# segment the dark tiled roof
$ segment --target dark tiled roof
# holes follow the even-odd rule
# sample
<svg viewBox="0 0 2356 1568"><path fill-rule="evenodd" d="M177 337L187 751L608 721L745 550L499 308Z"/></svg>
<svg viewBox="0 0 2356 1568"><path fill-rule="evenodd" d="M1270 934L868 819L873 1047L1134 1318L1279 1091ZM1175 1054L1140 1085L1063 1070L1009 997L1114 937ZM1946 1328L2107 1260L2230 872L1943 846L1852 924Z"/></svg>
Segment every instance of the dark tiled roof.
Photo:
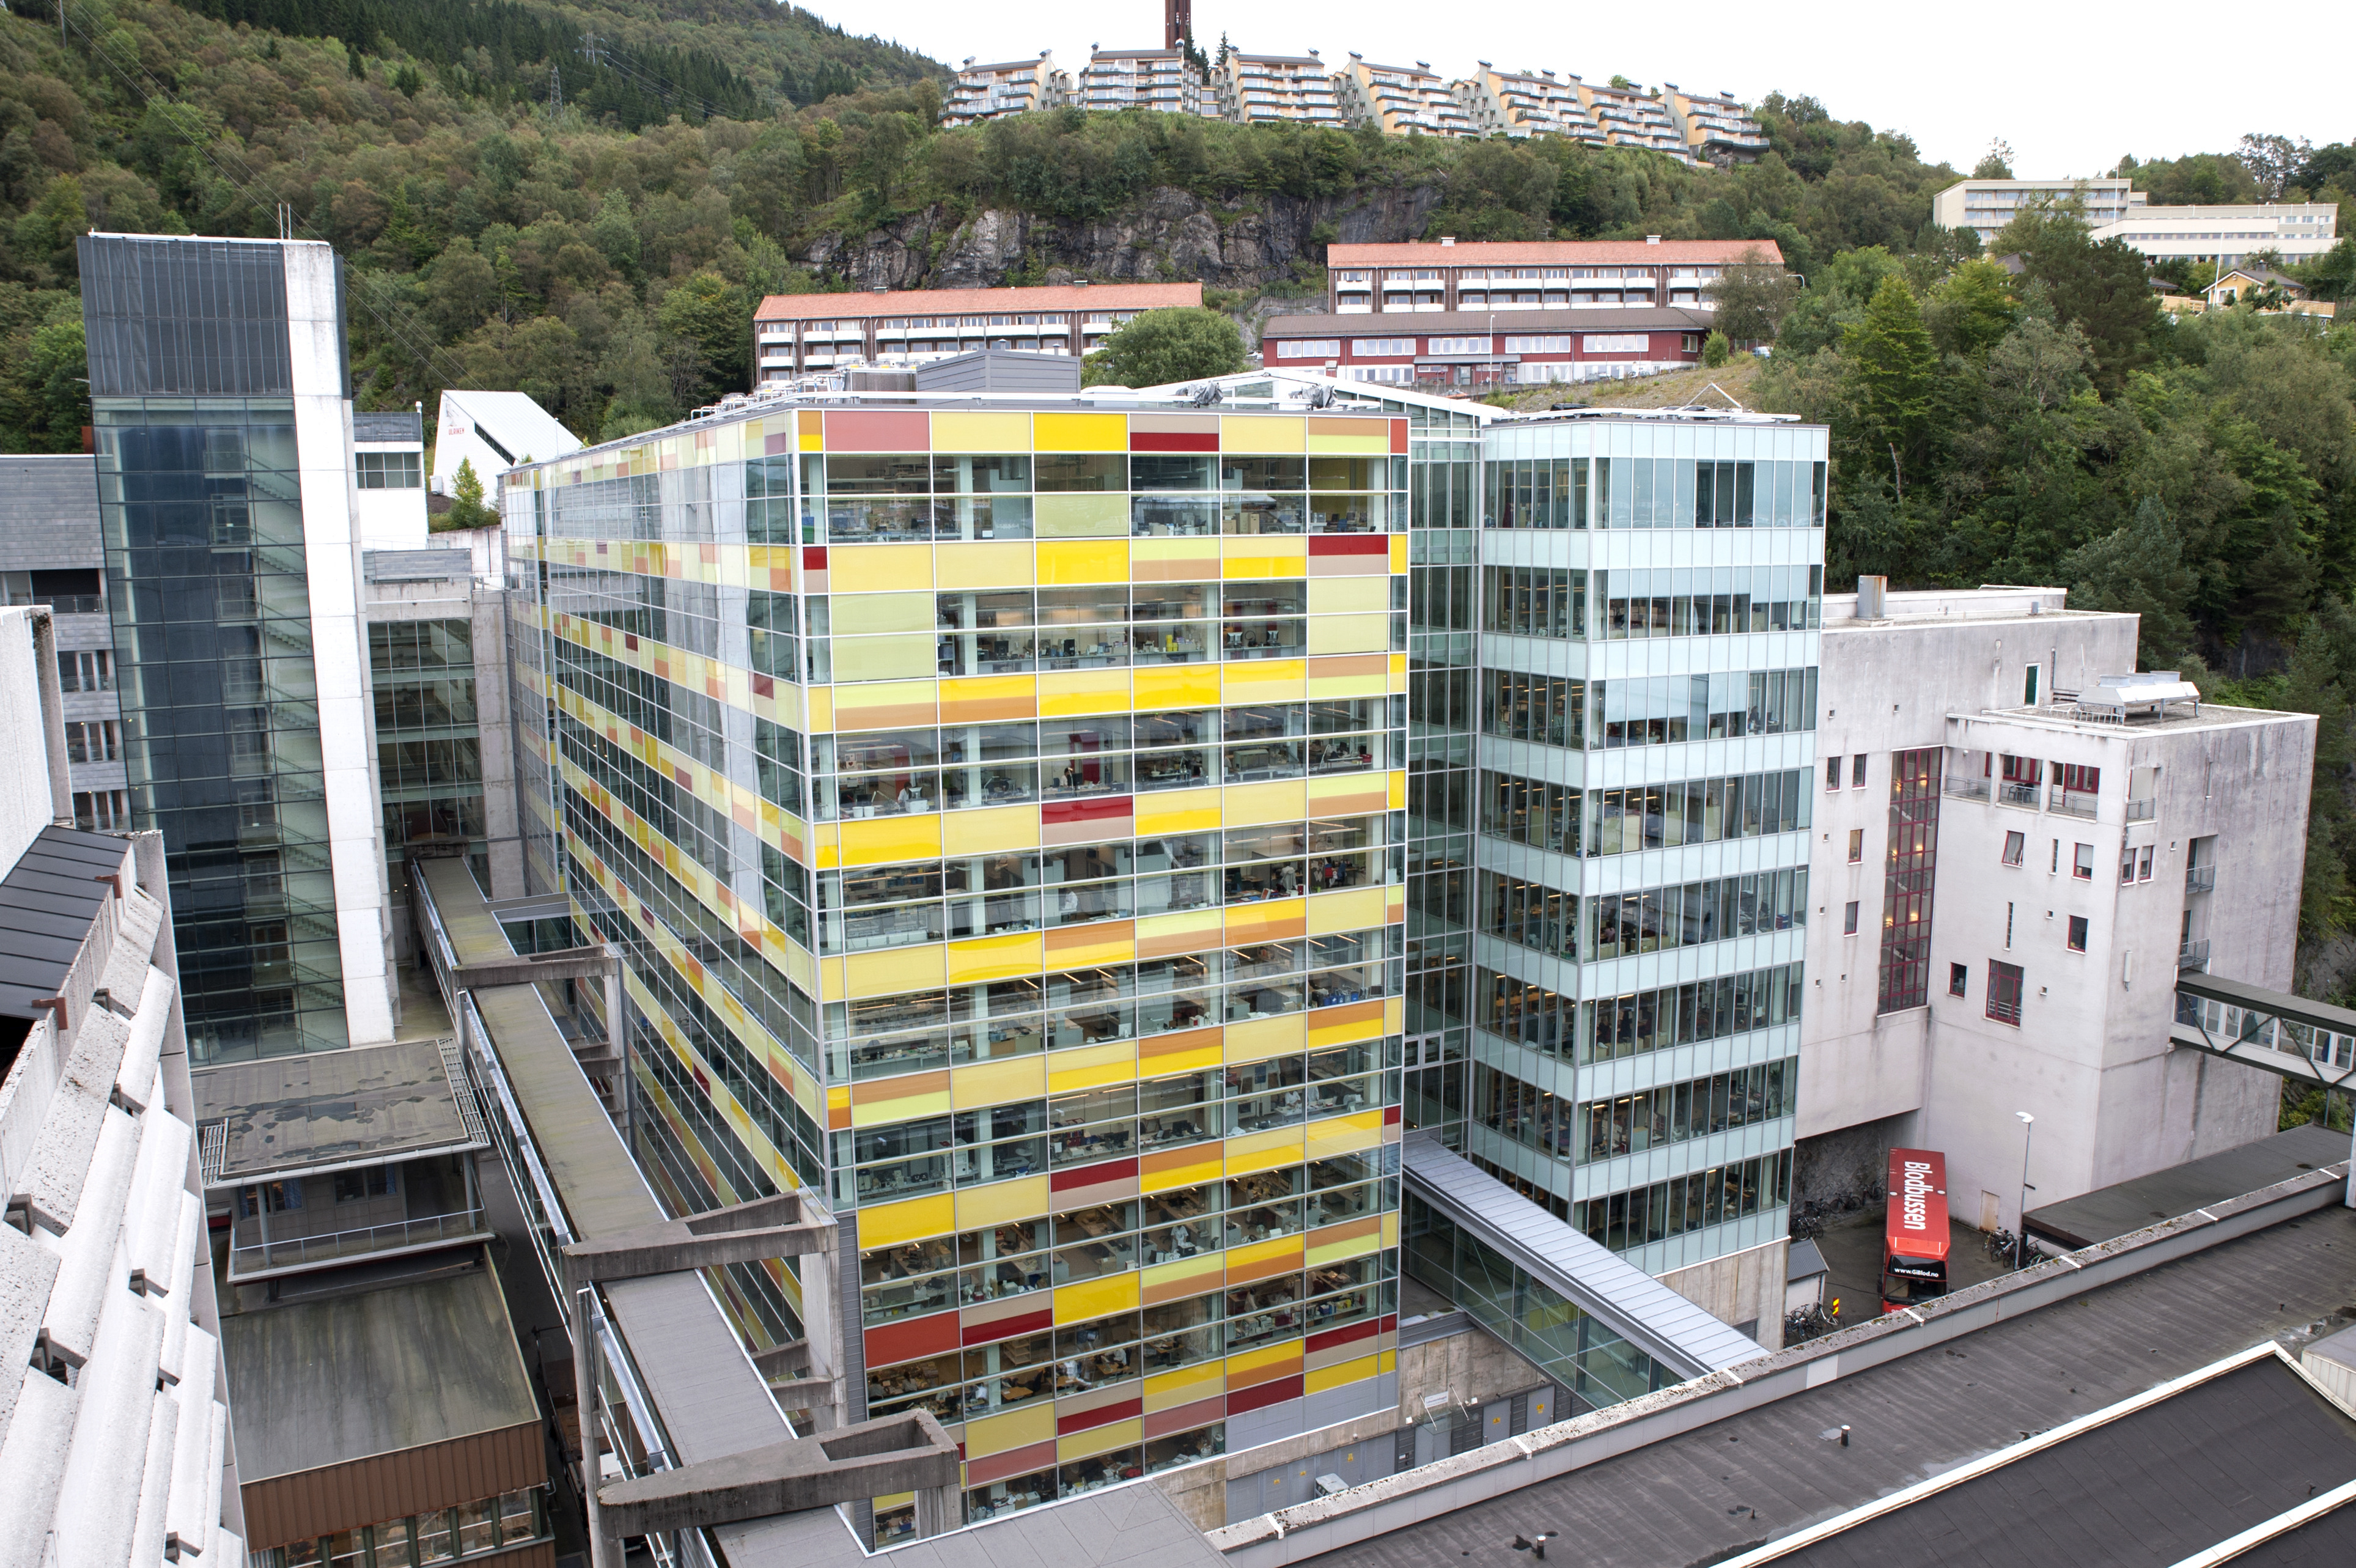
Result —
<svg viewBox="0 0 2356 1568"><path fill-rule="evenodd" d="M56 995L111 889L97 878L123 871L130 845L124 838L50 825L40 832L0 885L0 1016L33 1017L35 999Z"/></svg>

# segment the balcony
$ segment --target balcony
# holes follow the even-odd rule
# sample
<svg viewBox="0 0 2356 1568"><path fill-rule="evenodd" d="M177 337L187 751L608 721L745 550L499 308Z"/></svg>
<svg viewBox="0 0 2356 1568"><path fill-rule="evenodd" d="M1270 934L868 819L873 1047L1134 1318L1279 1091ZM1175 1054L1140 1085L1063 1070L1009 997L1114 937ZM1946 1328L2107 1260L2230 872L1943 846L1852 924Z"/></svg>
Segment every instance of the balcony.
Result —
<svg viewBox="0 0 2356 1568"><path fill-rule="evenodd" d="M2212 864L2190 865L2186 874L2186 893L2190 894L2213 892L2216 885L2216 866Z"/></svg>
<svg viewBox="0 0 2356 1568"><path fill-rule="evenodd" d="M2091 820L2096 816L2096 795L2090 791L2072 789L2055 785L2051 790L2050 806L2052 811Z"/></svg>
<svg viewBox="0 0 2356 1568"><path fill-rule="evenodd" d="M2153 820L2157 813L2157 798L2129 799L2126 805L2126 820L2130 822Z"/></svg>
<svg viewBox="0 0 2356 1568"><path fill-rule="evenodd" d="M2204 940L2185 942L2180 946L2176 965L2179 971L2206 972L2210 955L2210 940Z"/></svg>
<svg viewBox="0 0 2356 1568"><path fill-rule="evenodd" d="M1987 800L1991 793L1990 781L1985 778L1950 779L1944 781L1944 793L1951 798Z"/></svg>
<svg viewBox="0 0 2356 1568"><path fill-rule="evenodd" d="M2041 793L2038 784L2005 781L2000 784L1997 799L1998 803L2035 811L2039 806Z"/></svg>
<svg viewBox="0 0 2356 1568"><path fill-rule="evenodd" d="M229 1282L237 1283L370 1256L391 1255L492 1240L496 1234L481 1208L398 1221L361 1229L273 1240L261 1239L231 1246Z"/></svg>

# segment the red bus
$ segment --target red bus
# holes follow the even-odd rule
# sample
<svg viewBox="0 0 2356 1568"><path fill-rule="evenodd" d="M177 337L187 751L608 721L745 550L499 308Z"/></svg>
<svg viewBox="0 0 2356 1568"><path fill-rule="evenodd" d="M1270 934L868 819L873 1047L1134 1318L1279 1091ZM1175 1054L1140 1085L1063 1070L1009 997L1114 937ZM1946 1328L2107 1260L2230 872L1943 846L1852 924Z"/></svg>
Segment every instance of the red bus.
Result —
<svg viewBox="0 0 2356 1568"><path fill-rule="evenodd" d="M1884 1260L1880 1289L1883 1310L1889 1313L1948 1293L1948 1262L1951 1234L1946 1197L1944 1155L1932 1151L1894 1148L1889 1154Z"/></svg>

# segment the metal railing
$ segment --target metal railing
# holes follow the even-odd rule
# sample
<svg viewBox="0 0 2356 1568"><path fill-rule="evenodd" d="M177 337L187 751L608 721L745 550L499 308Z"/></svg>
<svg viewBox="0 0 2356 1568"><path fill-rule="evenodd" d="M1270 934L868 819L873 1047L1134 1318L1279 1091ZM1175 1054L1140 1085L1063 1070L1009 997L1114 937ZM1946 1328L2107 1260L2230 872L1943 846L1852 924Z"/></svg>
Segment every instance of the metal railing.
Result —
<svg viewBox="0 0 2356 1568"><path fill-rule="evenodd" d="M267 1239L231 1247L230 1273L232 1280L262 1271L296 1267L349 1259L386 1250L457 1240L490 1232L485 1211L479 1208L316 1235Z"/></svg>
<svg viewBox="0 0 2356 1568"><path fill-rule="evenodd" d="M2186 892L2190 893L2203 893L2214 891L2216 883L2216 866L2212 864L2189 865L2186 875Z"/></svg>
<svg viewBox="0 0 2356 1568"><path fill-rule="evenodd" d="M2051 789L2050 802L2051 810L2088 819L2095 818L2097 810L2097 796L2093 792L2055 786Z"/></svg>
<svg viewBox="0 0 2356 1568"><path fill-rule="evenodd" d="M1988 800L1990 793L1990 781L1985 778L1950 779L1944 780L1944 790L1947 796L1963 799Z"/></svg>
<svg viewBox="0 0 2356 1568"><path fill-rule="evenodd" d="M2155 819L2157 812L2157 799L2153 798L2129 799L2126 806L2126 820L2130 822Z"/></svg>
<svg viewBox="0 0 2356 1568"><path fill-rule="evenodd" d="M2179 972L2188 970L2205 972L2209 961L2211 943L2207 939L2195 941L2187 941L2180 946L2177 962Z"/></svg>
<svg viewBox="0 0 2356 1568"><path fill-rule="evenodd" d="M2007 781L2001 784L1997 797L1999 803L2035 810L2040 804L2041 793L2038 785Z"/></svg>

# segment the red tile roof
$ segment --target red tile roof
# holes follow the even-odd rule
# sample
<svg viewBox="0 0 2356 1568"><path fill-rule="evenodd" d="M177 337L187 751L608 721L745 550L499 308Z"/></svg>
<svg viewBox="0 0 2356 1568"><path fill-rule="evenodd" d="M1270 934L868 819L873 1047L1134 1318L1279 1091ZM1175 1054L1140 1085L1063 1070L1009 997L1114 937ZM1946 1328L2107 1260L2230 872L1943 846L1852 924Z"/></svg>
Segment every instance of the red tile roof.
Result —
<svg viewBox="0 0 2356 1568"><path fill-rule="evenodd" d="M1329 244L1327 266L1419 264L1506 265L1655 263L1667 264L1725 263L1740 261L1746 252L1756 249L1768 260L1780 263L1783 257L1772 240L1710 241L1663 241L1657 243L1643 242L1461 242L1448 246L1435 242Z"/></svg>
<svg viewBox="0 0 2356 1568"><path fill-rule="evenodd" d="M755 321L884 317L907 315L1096 309L1136 309L1202 306L1202 284L1195 282L1180 284L1100 284L1085 286L1053 286L834 293L767 296L755 312Z"/></svg>

